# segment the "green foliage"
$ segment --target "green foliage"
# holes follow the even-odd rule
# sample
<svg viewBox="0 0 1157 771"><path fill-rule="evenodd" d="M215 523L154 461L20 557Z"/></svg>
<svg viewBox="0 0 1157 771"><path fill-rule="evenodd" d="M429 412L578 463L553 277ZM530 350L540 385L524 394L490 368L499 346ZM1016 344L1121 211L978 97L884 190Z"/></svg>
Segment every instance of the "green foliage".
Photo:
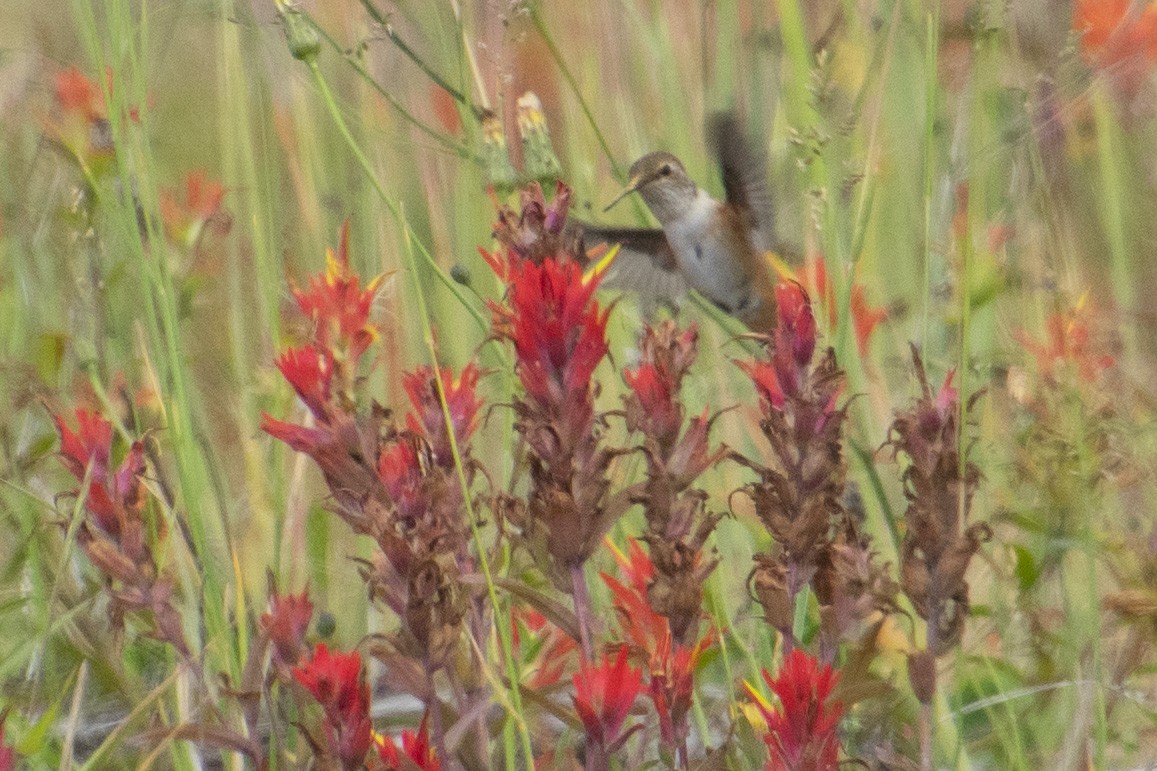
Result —
<svg viewBox="0 0 1157 771"><path fill-rule="evenodd" d="M973 610L958 651L942 657L934 715L937 766L1033 768L1082 763L1118 768L1153 760L1153 707L1133 695L1152 688L1157 622L1153 447L1153 377L1157 340L1145 289L1157 282L1154 76L1084 49L1069 17L1029 24L1013 4L978 3L975 15L896 1L864 17L848 3L673 3L538 3L491 5L376 3L290 8L271 2L19 1L0 12L0 346L0 689L8 742L39 764L146 762L191 769L217 754L241 763L219 744L178 741L170 731L202 719L193 691L221 706L221 723L243 733L245 710L232 697L260 640L270 576L287 592L309 588L317 610L308 639L371 647L401 622L367 596L361 571L375 559L372 545L338 521L317 468L260 430L262 412L289 420L302 412L272 362L312 332L289 302L289 287L306 285L348 219L354 271L385 278L375 300L374 368L357 382L369 397L404 414L402 374L425 362L460 369L477 357L487 411L472 453L489 475L471 486L471 549L485 561L470 578L505 619L513 606L550 610L568 631L580 624L523 550L499 551L491 492L524 493L529 483L511 401L518 388L509 347L492 340L488 305L505 291L476 250L491 244L494 207L485 185L504 195L527 176L568 181L578 216L622 226L654 225L638 200L603 216L632 159L651 149L672 150L707 191L723 193L703 138L702 115L737 105L769 156L781 237L800 254L779 255L811 294L822 337L847 375L843 458L871 546L895 572L906 530L902 469L883 446L894 416L917 397L907 345L918 344L935 385L953 368L963 401L983 391L958 438L981 478L969 517L994 531L967 572ZM140 614L113 625L105 579L79 549L77 484L52 456L58 446L51 419L81 403L112 419L115 464L139 437L148 453L148 537L198 667L185 666ZM753 480L749 469L725 462L701 475L710 512L730 512L708 543L721 562L705 583L705 605L720 641L699 660L690 742L696 759L717 748L737 768L765 757L742 687L778 661L782 645L746 586L753 554L774 548L739 489ZM921 618L903 598L860 663L849 646L837 658L866 695L845 716L846 756L886 764L890 753L915 757L919 707L908 691L905 655L925 639ZM755 349L717 309L686 301L676 317L700 321L700 355L681 391L688 416L721 409L710 438L747 457L766 457L750 381L731 363ZM542 700L569 711L569 669L557 689L527 696L503 677L536 658L541 638L518 651L504 624L479 646L478 676L510 717L496 722L488 759L519 767L543 740ZM621 409L646 306L625 295L607 323L611 357L595 371L600 411ZM612 554L600 547L585 570L605 643L620 631L597 572L615 572ZM88 79L95 116L70 111L53 92L71 67ZM822 637L822 610L810 589L797 597L799 642L814 647ZM272 718L285 733L284 756L305 756L296 701ZM514 100L532 87L547 121L518 136ZM611 487L624 490L644 477L646 463L635 459L610 465ZM856 305L887 309L887 318L861 342ZM643 517L633 509L610 532L617 546L642 532ZM219 187L194 200L186 175L200 167ZM417 725L403 705L377 726ZM65 734L65 727L101 725L112 716L122 728ZM563 754L582 739L576 724L558 740ZM606 437L626 447L629 433L615 422ZM639 761L641 737L623 751Z"/></svg>

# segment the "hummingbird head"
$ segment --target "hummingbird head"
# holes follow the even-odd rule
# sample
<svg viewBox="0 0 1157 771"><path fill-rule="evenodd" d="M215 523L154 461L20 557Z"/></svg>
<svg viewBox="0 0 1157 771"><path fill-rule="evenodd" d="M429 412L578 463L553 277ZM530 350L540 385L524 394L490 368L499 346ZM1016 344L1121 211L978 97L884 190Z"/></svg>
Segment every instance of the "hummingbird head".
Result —
<svg viewBox="0 0 1157 771"><path fill-rule="evenodd" d="M638 192L657 219L664 224L679 217L697 196L698 189L677 157L668 152L656 151L643 156L632 165L629 171L629 182L619 196L603 210L607 211L632 192Z"/></svg>

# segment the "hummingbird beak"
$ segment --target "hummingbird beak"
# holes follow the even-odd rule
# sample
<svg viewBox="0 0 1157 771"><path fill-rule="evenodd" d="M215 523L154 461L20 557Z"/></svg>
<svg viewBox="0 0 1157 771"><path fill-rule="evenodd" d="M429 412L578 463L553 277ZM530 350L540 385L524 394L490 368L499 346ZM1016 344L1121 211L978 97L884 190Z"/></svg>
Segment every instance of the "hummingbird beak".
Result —
<svg viewBox="0 0 1157 771"><path fill-rule="evenodd" d="M641 180L640 176L636 176L631 178L627 185L613 201L604 208L604 213L608 211L612 208L628 195L636 191L639 186Z"/></svg>

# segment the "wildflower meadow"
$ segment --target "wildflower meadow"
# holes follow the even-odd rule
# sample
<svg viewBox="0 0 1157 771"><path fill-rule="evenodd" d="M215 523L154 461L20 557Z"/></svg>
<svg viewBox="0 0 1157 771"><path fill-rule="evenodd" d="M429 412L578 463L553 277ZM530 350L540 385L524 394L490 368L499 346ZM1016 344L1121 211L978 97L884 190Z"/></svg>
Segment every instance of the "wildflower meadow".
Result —
<svg viewBox="0 0 1157 771"><path fill-rule="evenodd" d="M6 0L0 21L0 769L775 769L1128 769L1157 767L1157 304L1157 1L1143 0L669 0L476 0ZM751 259L725 286L726 265L692 266L655 206L703 206L688 223ZM760 289L733 306L708 292L662 290L694 267L702 286ZM642 197L635 159L665 149L648 168L687 198ZM627 282L628 255L658 243L647 279ZM776 248L764 250L751 234L774 223Z"/></svg>

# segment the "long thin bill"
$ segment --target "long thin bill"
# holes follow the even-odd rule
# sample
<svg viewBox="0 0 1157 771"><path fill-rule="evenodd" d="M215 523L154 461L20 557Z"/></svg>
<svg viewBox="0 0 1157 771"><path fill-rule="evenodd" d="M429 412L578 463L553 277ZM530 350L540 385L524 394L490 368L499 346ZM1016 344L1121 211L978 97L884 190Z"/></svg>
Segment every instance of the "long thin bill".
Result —
<svg viewBox="0 0 1157 771"><path fill-rule="evenodd" d="M603 209L604 213L608 211L630 194L634 192L637 188L638 178L631 180L627 187L609 204Z"/></svg>

